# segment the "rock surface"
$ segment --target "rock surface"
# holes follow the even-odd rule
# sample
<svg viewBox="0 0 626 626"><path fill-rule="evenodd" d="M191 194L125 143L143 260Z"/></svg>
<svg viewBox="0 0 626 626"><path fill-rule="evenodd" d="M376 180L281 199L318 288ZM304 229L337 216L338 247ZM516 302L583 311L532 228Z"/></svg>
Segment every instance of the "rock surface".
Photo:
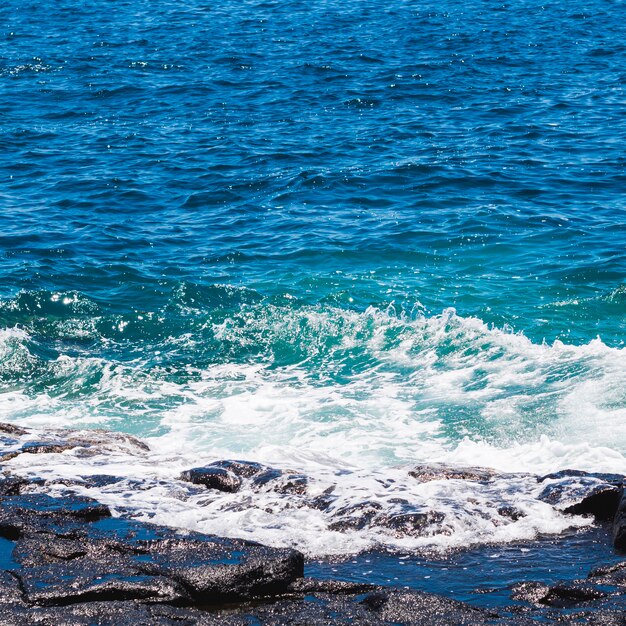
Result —
<svg viewBox="0 0 626 626"><path fill-rule="evenodd" d="M150 488L154 481L122 478L105 474L50 480L12 475L5 470L0 478L0 625L60 624L241 625L316 625L343 624L429 626L455 624L536 624L555 623L623 624L626 607L626 561L594 570L584 579L551 584L524 582L512 588L511 600L519 604L491 611L425 592L386 588L370 584L304 578L304 556L295 550L271 548L253 542L182 531L113 516L107 506L93 499L71 493L71 487L114 486L121 480L139 490ZM245 489L247 498L276 494L294 506L306 506L328 514L339 532L375 527L403 538L445 532L446 515L426 506L420 509L403 498L394 498L389 508L374 500L339 506L333 485L317 495L307 476L246 461L222 460L183 472L178 486L221 497ZM454 468L440 464L418 466L409 472L416 481L464 481L490 487L499 480L530 481L543 501L567 514L594 516L597 520L611 522L616 547L626 549L626 515L623 476L568 471L545 476L502 474L483 468ZM5 462L24 455L60 454L97 455L119 445L145 455L146 445L130 437L102 432L56 431L36 435L20 427L0 424ZM496 504L503 524L524 518L525 513L512 504Z"/></svg>
<svg viewBox="0 0 626 626"><path fill-rule="evenodd" d="M617 509L613 522L612 530L614 546L618 549L626 551L626 493L623 492L620 500Z"/></svg>

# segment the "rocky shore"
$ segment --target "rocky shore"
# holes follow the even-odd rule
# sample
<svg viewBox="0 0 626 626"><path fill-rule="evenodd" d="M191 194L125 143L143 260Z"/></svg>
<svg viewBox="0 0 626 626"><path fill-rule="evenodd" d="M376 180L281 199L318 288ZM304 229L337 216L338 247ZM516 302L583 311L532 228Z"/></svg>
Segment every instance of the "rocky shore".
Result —
<svg viewBox="0 0 626 626"><path fill-rule="evenodd" d="M28 430L4 423L0 428L4 444L3 473L0 479L0 578L0 624L157 624L170 625L205 624L243 625L264 624L405 624L409 625L582 623L610 625L626 624L626 560L591 570L586 579L561 581L556 584L525 580L511 586L511 606L483 609L429 592L305 577L305 560L300 551L269 547L248 541L173 529L113 515L109 507L93 499L72 493L72 480L65 480L66 494L58 495L58 484L14 472L7 464L19 455L54 454L75 449L103 451L108 444L136 446L146 445L125 435L100 432L56 431L36 440ZM613 541L617 550L626 548L626 502L622 476L567 471L535 478L548 502L566 503L565 512L571 515L592 515L607 528L607 541ZM222 461L184 471L179 479L201 489L235 491L245 482L305 495L307 477L248 462ZM479 468L454 468L433 464L412 468L412 476L419 481L446 480L490 481L494 472ZM366 505L337 517L338 528L383 521L384 511ZM386 519L399 532L416 533L441 522L434 511L424 517L406 514L402 519ZM97 475L77 479L81 484L114 482L115 476ZM333 497L330 492L310 506L322 506ZM512 518L519 513L511 509L502 513Z"/></svg>

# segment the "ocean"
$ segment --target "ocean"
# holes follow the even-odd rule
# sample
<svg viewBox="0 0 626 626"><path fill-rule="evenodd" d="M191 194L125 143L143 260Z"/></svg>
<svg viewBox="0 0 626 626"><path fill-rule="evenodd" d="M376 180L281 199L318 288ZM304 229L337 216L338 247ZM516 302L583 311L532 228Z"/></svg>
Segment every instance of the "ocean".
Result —
<svg viewBox="0 0 626 626"><path fill-rule="evenodd" d="M565 468L626 474L626 117L626 6L603 0L485 2L332 0L311 4L297 0L108 2L64 0L50 4L8 0L0 6L0 420L37 428L104 428L139 436L152 450L140 457L121 447L107 456L21 455L14 466L44 476L82 476L96 471L125 478L116 484L84 490L117 510L160 523L298 548L311 558L344 558L370 551L457 550L461 547L517 544L592 524L588 518L566 516L543 501L523 476L484 487L460 481L417 483L406 469L426 462L489 467L502 472L543 474ZM298 506L297 497L269 492L253 499L248 492L180 499L171 484L182 470L221 459L247 459L306 475L314 493L333 492L335 512L372 501L379 511L435 509L445 516L445 532L407 535L374 525L337 530L323 510ZM524 512L518 519L503 519L503 502ZM136 478L154 479L154 489L132 490Z"/></svg>

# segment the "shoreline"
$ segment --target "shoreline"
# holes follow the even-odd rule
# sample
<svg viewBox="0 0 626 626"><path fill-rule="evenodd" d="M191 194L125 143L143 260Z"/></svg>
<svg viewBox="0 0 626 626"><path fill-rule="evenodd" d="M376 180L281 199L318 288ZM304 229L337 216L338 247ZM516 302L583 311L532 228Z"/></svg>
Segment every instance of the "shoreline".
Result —
<svg viewBox="0 0 626 626"><path fill-rule="evenodd" d="M425 554L372 551L342 558L307 559L297 550L264 546L253 542L160 526L122 516L112 517L110 508L94 499L72 493L71 480L62 485L12 473L6 464L19 455L61 454L70 450L101 450L113 442L140 445L127 436L103 431L67 431L64 441L57 430L49 441L30 441L3 456L0 505L1 558L4 582L0 613L3 623L19 624L36 614L42 623L124 623L121 618L158 624L285 624L348 623L348 619L366 624L533 623L572 618L572 611L591 623L612 624L626 608L626 556L610 546L616 533L606 507L623 506L623 477L604 475L604 489L597 486L597 476L581 490L590 475L572 470L552 479L552 493L562 493L575 482L579 500L570 513L593 513L602 520L590 527L529 541L475 546L429 557ZM234 489L236 477L243 482L261 474L267 482L282 477L265 469L242 464L237 477L235 462L224 461L186 473L201 489ZM491 471L483 468L452 468L434 464L414 468L420 476L435 480L490 480ZM11 424L0 424L4 442L31 432ZM106 481L107 476L92 476L93 482ZM290 480L299 489L303 483Z"/></svg>

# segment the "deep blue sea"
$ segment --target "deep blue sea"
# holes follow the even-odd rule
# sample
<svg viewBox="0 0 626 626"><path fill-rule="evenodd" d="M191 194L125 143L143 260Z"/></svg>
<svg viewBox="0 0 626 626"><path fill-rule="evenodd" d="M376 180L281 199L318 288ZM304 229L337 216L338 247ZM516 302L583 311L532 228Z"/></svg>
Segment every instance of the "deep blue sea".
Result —
<svg viewBox="0 0 626 626"><path fill-rule="evenodd" d="M350 554L373 548L444 547L531 539L539 533L558 533L572 523L527 491L516 497L526 517L505 522L462 503L490 510L497 495L416 485L406 478L406 466L432 461L543 473L568 467L626 473L626 5L621 1L351 0L147 1L8 0L0 5L0 419L34 427L109 428L143 437L154 451L145 458L82 459L108 473L171 478L186 467L220 458L245 458L305 472L322 487L332 478L347 503L360 496L393 507L400 492L405 502L433 502L454 521L444 536L405 539L381 531L335 532L321 513L273 504L234 506L235 495L185 504L164 491L100 495L145 509L157 521L296 546L313 555ZM67 454L38 460L41 470L80 474L79 461Z"/></svg>

